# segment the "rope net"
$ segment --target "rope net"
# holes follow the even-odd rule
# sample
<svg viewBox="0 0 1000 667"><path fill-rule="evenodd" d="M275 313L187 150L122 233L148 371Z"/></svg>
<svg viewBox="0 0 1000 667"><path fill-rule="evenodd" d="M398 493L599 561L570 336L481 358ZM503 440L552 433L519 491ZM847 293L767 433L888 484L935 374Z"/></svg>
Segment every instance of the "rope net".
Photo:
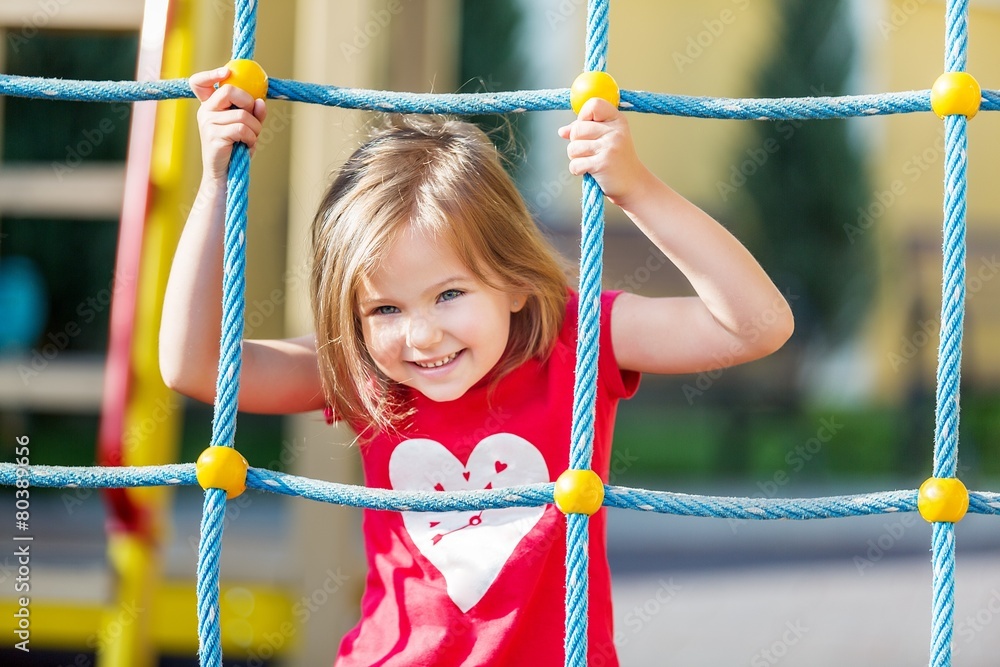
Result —
<svg viewBox="0 0 1000 667"><path fill-rule="evenodd" d="M944 116L946 186L944 191L942 317L938 362L933 472L932 480L956 481L961 343L964 317L967 117L954 111ZM820 498L779 499L701 496L605 485L603 506L676 515L746 520L815 519L921 511L921 490L903 490ZM764 99L695 97L622 89L620 108L627 111L699 118L754 120L829 119L932 111L932 90L849 96ZM217 447L234 447L244 313L245 239L250 157L245 145L236 145L229 170L225 223L222 334L211 444ZM554 483L465 492L414 492L382 490L315 480L264 469L248 468L247 488L353 507L398 511L467 511L544 505L554 502ZM469 115L571 109L569 88L474 94L421 94L347 88L271 78L267 97L351 109L405 113ZM584 175L582 199L579 328L569 469L588 471L591 465L604 223L604 197L594 178ZM198 484L195 463L140 467L99 467L19 466L0 462L0 484L11 485L24 478L34 487L119 488ZM0 74L0 95L53 100L132 102L194 97L185 79L150 81L91 81L51 79ZM226 490L208 487L205 492L197 573L199 656L201 666L222 667L219 603L219 569ZM925 516L933 525L932 543L933 597L930 666L950 666L954 625L955 521ZM587 514L567 513L565 666L584 667L587 655ZM945 72L965 72L968 47L968 0L947 0ZM609 0L589 0L584 71L604 71L607 65ZM232 58L252 59L255 45L256 1L236 0ZM968 492L968 512L1000 515L1000 493ZM977 106L982 111L1000 111L1000 91L984 90Z"/></svg>

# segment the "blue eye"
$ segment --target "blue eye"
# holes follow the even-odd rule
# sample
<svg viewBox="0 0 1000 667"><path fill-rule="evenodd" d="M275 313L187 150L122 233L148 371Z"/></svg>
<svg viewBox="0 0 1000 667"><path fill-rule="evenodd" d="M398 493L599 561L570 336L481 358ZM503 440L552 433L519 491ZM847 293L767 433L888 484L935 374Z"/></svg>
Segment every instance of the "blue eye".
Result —
<svg viewBox="0 0 1000 667"><path fill-rule="evenodd" d="M397 313L400 311L397 307L389 305L384 305L376 307L372 310L372 314L377 315L388 315Z"/></svg>
<svg viewBox="0 0 1000 667"><path fill-rule="evenodd" d="M460 290L456 289L450 289L441 293L439 297L439 301L449 301L454 299L465 293Z"/></svg>

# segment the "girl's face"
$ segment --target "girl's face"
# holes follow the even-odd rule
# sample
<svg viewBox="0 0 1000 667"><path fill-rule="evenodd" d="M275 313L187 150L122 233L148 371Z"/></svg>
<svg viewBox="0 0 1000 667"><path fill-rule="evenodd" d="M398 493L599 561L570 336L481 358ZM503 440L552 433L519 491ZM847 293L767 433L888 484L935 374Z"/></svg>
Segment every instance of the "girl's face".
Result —
<svg viewBox="0 0 1000 667"><path fill-rule="evenodd" d="M392 380L406 385L439 402L457 399L491 371L503 355L508 341L511 314L524 306L523 296L496 290L482 282L463 263L449 245L423 232L407 229L391 246L374 273L363 278L358 295L358 310L367 349L377 367Z"/></svg>

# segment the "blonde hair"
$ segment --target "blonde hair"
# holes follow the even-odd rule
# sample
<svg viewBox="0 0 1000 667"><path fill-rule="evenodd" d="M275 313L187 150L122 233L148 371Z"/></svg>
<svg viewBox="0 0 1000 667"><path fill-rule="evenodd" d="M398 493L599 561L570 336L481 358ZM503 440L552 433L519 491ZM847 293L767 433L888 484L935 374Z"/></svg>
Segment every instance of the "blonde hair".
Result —
<svg viewBox="0 0 1000 667"><path fill-rule="evenodd" d="M354 152L329 187L314 218L312 233L312 302L323 391L336 416L357 427L394 428L408 413L400 387L378 370L365 347L357 306L361 279L375 270L401 231L408 226L431 233L450 246L476 277L493 288L527 296L524 308L512 314L508 345L491 379L496 380L531 358L545 359L551 351L565 316L568 283L561 259L531 219L524 202L487 135L470 123L436 117L397 117Z"/></svg>

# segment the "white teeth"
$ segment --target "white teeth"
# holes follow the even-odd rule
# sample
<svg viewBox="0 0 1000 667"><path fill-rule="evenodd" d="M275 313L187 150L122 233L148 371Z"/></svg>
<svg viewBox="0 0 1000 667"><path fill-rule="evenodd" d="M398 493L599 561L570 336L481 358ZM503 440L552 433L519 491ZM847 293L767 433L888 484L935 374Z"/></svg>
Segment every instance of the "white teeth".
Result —
<svg viewBox="0 0 1000 667"><path fill-rule="evenodd" d="M438 361L430 363L413 362L417 365L423 368L434 368L442 366L448 363L454 359L458 355L458 351L445 358Z"/></svg>

